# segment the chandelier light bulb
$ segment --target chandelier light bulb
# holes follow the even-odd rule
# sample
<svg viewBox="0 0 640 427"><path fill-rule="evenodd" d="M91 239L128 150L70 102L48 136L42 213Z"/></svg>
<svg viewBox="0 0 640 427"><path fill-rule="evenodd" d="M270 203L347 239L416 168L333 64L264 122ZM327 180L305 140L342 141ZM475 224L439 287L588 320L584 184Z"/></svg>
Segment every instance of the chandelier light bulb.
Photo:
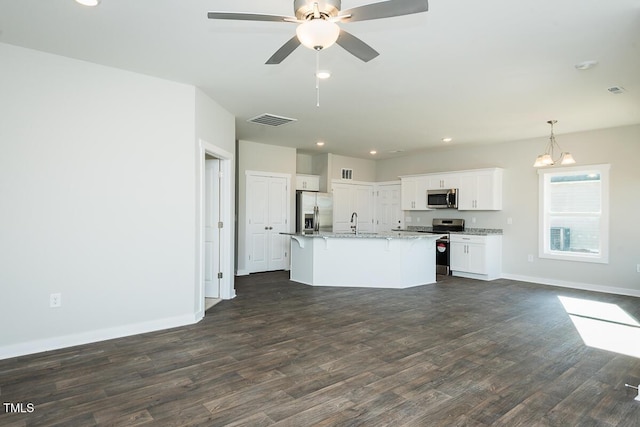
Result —
<svg viewBox="0 0 640 427"><path fill-rule="evenodd" d="M545 153L536 157L533 167L540 167L551 166L559 162L562 165L566 165L575 164L576 162L571 153L562 151L558 143L556 142L553 130L553 126L558 120L550 120L546 122L551 125L551 131L548 143L545 150ZM559 159L554 159L555 152L561 152Z"/></svg>

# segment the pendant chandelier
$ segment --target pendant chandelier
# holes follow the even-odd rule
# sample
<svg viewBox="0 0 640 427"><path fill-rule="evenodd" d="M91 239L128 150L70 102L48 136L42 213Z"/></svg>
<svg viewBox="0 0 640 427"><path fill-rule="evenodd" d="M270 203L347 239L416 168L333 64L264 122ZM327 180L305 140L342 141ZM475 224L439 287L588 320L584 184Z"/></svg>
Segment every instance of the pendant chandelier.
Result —
<svg viewBox="0 0 640 427"><path fill-rule="evenodd" d="M559 162L562 166L577 163L569 152L563 152L558 143L556 142L553 130L553 126L558 120L550 120L546 122L551 125L551 131L548 144L545 149L545 152L537 157L533 166L536 167L540 167L551 166ZM561 153L560 154L559 158L555 158L555 152Z"/></svg>

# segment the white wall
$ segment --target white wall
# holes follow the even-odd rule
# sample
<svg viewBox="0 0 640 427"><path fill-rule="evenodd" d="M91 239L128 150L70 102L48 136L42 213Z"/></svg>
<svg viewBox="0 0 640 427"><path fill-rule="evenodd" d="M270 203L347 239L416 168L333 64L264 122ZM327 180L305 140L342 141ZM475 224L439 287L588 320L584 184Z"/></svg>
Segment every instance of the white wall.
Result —
<svg viewBox="0 0 640 427"><path fill-rule="evenodd" d="M0 44L0 196L0 281L4 292L0 307L0 358L194 322L195 271L196 113L221 121L205 132L202 124L198 131L207 137L219 136L233 153L233 139L227 140L234 118L224 111L205 110L194 87L21 48ZM62 293L62 307L49 309L49 294ZM221 123L224 129L220 134L215 128Z"/></svg>
<svg viewBox="0 0 640 427"><path fill-rule="evenodd" d="M463 147L425 153L415 153L410 156L378 161L376 180L381 181L396 179L398 175L494 167L504 167L504 205L502 211L490 212L439 211L431 212L409 212L405 214L406 225L430 225L433 217L457 217L465 219L468 227L502 228L504 232L503 242L503 271L508 277L545 283L581 287L640 296L640 274L635 271L640 259L640 231L637 216L640 211L640 174L637 169L640 156L640 126L630 126L581 133L556 135L556 139L563 148L573 154L579 165L611 163L610 263L605 265L543 259L538 259L538 172L532 165L535 157L543 151L549 137L477 147ZM526 261L529 254L534 254L534 263ZM507 225L507 218L512 218L513 225Z"/></svg>
<svg viewBox="0 0 640 427"><path fill-rule="evenodd" d="M296 164L296 149L288 147L270 145L241 140L238 143L237 205L238 219L237 227L238 231L237 246L237 274L242 275L247 274L246 262L247 260L246 233L246 171L257 171L287 174L291 175L290 196L292 201L290 211L290 230L295 231L295 186Z"/></svg>

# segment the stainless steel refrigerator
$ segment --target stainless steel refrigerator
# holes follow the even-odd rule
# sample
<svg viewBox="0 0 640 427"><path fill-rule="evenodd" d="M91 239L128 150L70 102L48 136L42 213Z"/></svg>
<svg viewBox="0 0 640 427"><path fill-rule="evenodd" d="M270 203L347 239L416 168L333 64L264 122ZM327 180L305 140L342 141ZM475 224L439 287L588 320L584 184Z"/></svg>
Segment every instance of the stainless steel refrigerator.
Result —
<svg viewBox="0 0 640 427"><path fill-rule="evenodd" d="M333 206L332 195L329 193L325 193L301 191L296 191L296 232L312 233L313 232L332 232L333 228Z"/></svg>

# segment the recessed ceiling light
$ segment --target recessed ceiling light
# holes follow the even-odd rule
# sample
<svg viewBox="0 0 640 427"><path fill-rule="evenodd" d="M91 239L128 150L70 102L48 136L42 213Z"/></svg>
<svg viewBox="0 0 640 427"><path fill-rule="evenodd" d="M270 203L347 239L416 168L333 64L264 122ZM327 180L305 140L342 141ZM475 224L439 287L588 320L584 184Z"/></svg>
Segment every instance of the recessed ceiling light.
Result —
<svg viewBox="0 0 640 427"><path fill-rule="evenodd" d="M78 3L82 5L92 7L97 6L100 4L100 0L74 0Z"/></svg>
<svg viewBox="0 0 640 427"><path fill-rule="evenodd" d="M442 138L442 142L443 142L447 143L452 141L452 138L448 137L444 137L446 138Z"/></svg>
<svg viewBox="0 0 640 427"><path fill-rule="evenodd" d="M331 74L330 71L326 70L319 70L318 72L317 70L316 76L320 79L326 79L330 78Z"/></svg>
<svg viewBox="0 0 640 427"><path fill-rule="evenodd" d="M377 154L377 151L376 150L372 150L371 149L370 154L373 155Z"/></svg>
<svg viewBox="0 0 640 427"><path fill-rule="evenodd" d="M610 93L615 94L621 94L625 92L625 90L623 87L619 86L612 86L614 87L610 87L607 89Z"/></svg>
<svg viewBox="0 0 640 427"><path fill-rule="evenodd" d="M322 146L326 145L325 144L323 141L320 141L316 142L316 145L321 147Z"/></svg>
<svg viewBox="0 0 640 427"><path fill-rule="evenodd" d="M401 153L405 151L402 149L398 149L396 150L391 150L388 152L393 154L397 153Z"/></svg>
<svg viewBox="0 0 640 427"><path fill-rule="evenodd" d="M588 60L575 64L574 68L575 67L578 70L586 70L595 67L598 63L598 61L594 60Z"/></svg>

